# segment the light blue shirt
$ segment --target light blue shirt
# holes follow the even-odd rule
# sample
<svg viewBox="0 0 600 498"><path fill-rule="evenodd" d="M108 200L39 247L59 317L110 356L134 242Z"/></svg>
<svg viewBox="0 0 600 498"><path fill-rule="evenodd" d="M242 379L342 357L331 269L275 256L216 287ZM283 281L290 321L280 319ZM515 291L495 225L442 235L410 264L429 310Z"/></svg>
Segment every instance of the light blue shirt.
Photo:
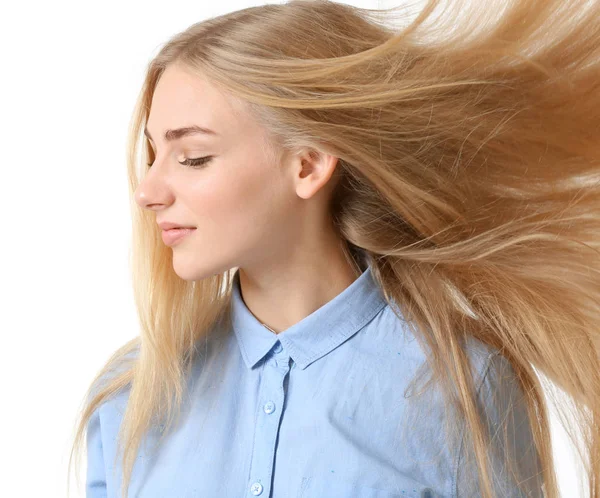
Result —
<svg viewBox="0 0 600 498"><path fill-rule="evenodd" d="M325 305L278 335L265 328L246 306L240 292L239 271L235 274L231 306L231 323L202 343L178 425L155 453L147 442L139 451L129 490L130 498L253 498L392 498L479 497L475 466L466 464L464 446L452 447L445 442L443 428L443 399L437 389L424 396L404 392L415 373L425 360L424 353L403 320L394 314L373 278L370 266L353 283ZM505 408L513 403L509 439L517 442L513 452L526 479L525 493L520 491L498 459L492 456L495 497L542 497L539 462L534 456L533 442L510 365L498 352L471 337L467 350L476 375L479 400L492 432ZM88 426L87 498L118 497L121 480L120 460L115 464L116 439L127 398L127 391L97 408ZM157 433L152 433L149 442L156 442Z"/></svg>

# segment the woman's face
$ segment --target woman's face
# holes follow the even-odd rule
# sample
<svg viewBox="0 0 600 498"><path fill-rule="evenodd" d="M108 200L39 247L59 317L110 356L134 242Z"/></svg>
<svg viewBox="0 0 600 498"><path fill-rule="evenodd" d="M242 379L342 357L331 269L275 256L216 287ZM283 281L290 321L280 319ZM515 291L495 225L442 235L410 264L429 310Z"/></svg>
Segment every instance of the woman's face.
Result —
<svg viewBox="0 0 600 498"><path fill-rule="evenodd" d="M279 251L287 250L297 237L295 220L303 213L297 204L301 201L291 174L276 163L272 149L268 149L265 131L234 101L229 99L207 80L187 72L182 66L172 65L165 70L156 87L147 124L147 134L155 155L155 160L135 192L135 200L140 206L155 211L157 223L168 222L196 228L172 246L174 271L183 279L196 280L272 257ZM170 140L165 139L164 132L194 125L209 129L215 133L195 133ZM207 162L197 166L181 164L192 159L205 157Z"/></svg>

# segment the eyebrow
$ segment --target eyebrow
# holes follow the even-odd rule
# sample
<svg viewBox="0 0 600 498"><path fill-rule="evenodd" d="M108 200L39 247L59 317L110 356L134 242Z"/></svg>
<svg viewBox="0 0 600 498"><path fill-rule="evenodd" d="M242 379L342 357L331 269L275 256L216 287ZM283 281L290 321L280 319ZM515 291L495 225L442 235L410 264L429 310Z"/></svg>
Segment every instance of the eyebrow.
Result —
<svg viewBox="0 0 600 498"><path fill-rule="evenodd" d="M172 129L167 130L164 134L164 140L168 142L174 141L186 136L200 134L211 135L215 136L218 135L215 131L202 127L195 125L183 127L182 128ZM151 136L146 127L144 127L144 133L146 137L153 141Z"/></svg>

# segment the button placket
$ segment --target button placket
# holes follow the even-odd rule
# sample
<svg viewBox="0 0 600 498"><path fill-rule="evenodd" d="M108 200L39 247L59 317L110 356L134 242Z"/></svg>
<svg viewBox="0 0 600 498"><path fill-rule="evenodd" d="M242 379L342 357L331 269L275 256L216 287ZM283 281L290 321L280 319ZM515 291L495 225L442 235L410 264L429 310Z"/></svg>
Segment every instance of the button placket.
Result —
<svg viewBox="0 0 600 498"><path fill-rule="evenodd" d="M255 435L250 473L249 491L252 496L270 496L273 469L275 461L275 447L282 415L281 407L283 407L285 398L284 383L285 376L289 373L290 357L286 354L281 354L283 350L281 344L277 343L273 350L276 353L271 360L264 363L261 378L259 401L257 409Z"/></svg>

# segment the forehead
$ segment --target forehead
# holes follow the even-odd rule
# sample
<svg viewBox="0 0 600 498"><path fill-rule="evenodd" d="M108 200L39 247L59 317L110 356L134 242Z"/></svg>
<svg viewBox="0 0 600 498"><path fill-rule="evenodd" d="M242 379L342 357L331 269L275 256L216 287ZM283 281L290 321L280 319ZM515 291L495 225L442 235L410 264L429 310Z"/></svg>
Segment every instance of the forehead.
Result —
<svg viewBox="0 0 600 498"><path fill-rule="evenodd" d="M228 134L243 126L248 126L251 120L250 116L245 112L240 103L224 93L204 76L195 74L183 67L174 64L165 69L156 86L152 99L148 122L148 128L155 137L165 129L174 128L195 124L216 130L220 135Z"/></svg>

